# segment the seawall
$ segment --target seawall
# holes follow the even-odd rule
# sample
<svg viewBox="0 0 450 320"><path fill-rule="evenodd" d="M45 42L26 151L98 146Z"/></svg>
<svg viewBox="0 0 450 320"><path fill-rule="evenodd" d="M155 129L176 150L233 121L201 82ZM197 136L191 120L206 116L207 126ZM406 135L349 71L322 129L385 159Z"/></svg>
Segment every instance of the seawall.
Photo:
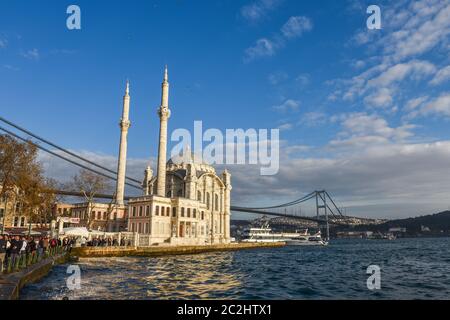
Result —
<svg viewBox="0 0 450 320"><path fill-rule="evenodd" d="M4 275L0 275L0 300L15 300L19 298L20 291L24 286L38 281L47 275L55 264L59 264L67 262L69 258L69 254L63 254L57 257L51 257L43 260L20 271L10 274Z"/></svg>
<svg viewBox="0 0 450 320"><path fill-rule="evenodd" d="M126 248L116 247L83 247L73 248L71 254L78 257L113 257L136 256L159 256L172 255L195 254L211 252L216 252L231 251L252 249L271 248L283 247L286 243L235 243L231 244L208 245L186 246L169 246L137 247L130 247Z"/></svg>

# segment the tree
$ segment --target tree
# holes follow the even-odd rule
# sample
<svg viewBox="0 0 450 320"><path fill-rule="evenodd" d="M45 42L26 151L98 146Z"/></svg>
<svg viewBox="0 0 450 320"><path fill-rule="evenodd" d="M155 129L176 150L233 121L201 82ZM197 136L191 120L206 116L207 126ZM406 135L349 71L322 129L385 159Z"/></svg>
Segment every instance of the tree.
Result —
<svg viewBox="0 0 450 320"><path fill-rule="evenodd" d="M83 169L77 174L73 178L73 187L78 191L82 193L87 203L87 215L86 222L88 229L92 229L93 218L92 220L91 214L93 207L95 197L99 194L106 192L110 187L110 186L106 178L87 170Z"/></svg>
<svg viewBox="0 0 450 320"><path fill-rule="evenodd" d="M43 206L43 194L51 190L43 177L43 170L41 165L37 160L37 147L31 142L22 143L7 135L0 135L0 198L5 198L5 208L8 202L13 202L19 205L23 214L29 217L30 222L34 216L43 212L38 208ZM49 199L52 197L51 193L44 196Z"/></svg>

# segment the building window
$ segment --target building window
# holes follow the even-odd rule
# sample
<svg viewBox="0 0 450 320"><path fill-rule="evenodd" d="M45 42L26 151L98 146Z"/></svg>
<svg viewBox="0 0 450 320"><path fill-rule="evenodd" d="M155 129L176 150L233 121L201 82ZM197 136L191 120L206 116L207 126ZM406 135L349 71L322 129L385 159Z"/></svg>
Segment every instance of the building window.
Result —
<svg viewBox="0 0 450 320"><path fill-rule="evenodd" d="M139 217L142 217L143 215L143 206L140 206L139 209Z"/></svg>
<svg viewBox="0 0 450 320"><path fill-rule="evenodd" d="M138 233L142 233L142 225L140 222L138 225Z"/></svg>
<svg viewBox="0 0 450 320"><path fill-rule="evenodd" d="M145 233L148 234L149 232L149 223L145 223Z"/></svg>
<svg viewBox="0 0 450 320"><path fill-rule="evenodd" d="M0 218L2 218L4 214L4 209L0 209Z"/></svg>
<svg viewBox="0 0 450 320"><path fill-rule="evenodd" d="M173 207L172 210L172 217L176 217L177 213L177 211L176 207Z"/></svg>
<svg viewBox="0 0 450 320"><path fill-rule="evenodd" d="M132 207L132 216L135 217L136 215L136 207Z"/></svg>
<svg viewBox="0 0 450 320"><path fill-rule="evenodd" d="M96 211L93 211L91 215L91 219L95 220L96 216Z"/></svg>
<svg viewBox="0 0 450 320"><path fill-rule="evenodd" d="M170 191L168 192L167 193L167 197L170 198L172 197L172 192Z"/></svg>
<svg viewBox="0 0 450 320"><path fill-rule="evenodd" d="M185 208L183 206L181 209L181 217L184 217L184 212Z"/></svg>
<svg viewBox="0 0 450 320"><path fill-rule="evenodd" d="M156 206L155 215L158 216L159 216L159 206Z"/></svg>
<svg viewBox="0 0 450 320"><path fill-rule="evenodd" d="M146 216L149 216L150 214L150 206L147 206L146 209Z"/></svg>
<svg viewBox="0 0 450 320"><path fill-rule="evenodd" d="M198 201L202 201L202 195L201 191L198 191L197 194L197 199Z"/></svg>
<svg viewBox="0 0 450 320"><path fill-rule="evenodd" d="M19 219L20 218L16 217L14 219L14 224L13 225L14 227L18 227L19 225Z"/></svg>
<svg viewBox="0 0 450 320"><path fill-rule="evenodd" d="M217 194L215 194L215 210L218 211L219 209L219 198Z"/></svg>
<svg viewBox="0 0 450 320"><path fill-rule="evenodd" d="M206 196L207 200L206 198L207 202L206 203L208 211L210 208L210 195L211 194L207 193L207 198Z"/></svg>
<svg viewBox="0 0 450 320"><path fill-rule="evenodd" d="M179 191L178 189L177 195L178 197L182 197L183 195L183 191L181 188Z"/></svg>
<svg viewBox="0 0 450 320"><path fill-rule="evenodd" d="M161 216L165 216L165 207L162 206L161 209Z"/></svg>
<svg viewBox="0 0 450 320"><path fill-rule="evenodd" d="M101 212L98 212L97 215L97 220L101 220Z"/></svg>
<svg viewBox="0 0 450 320"><path fill-rule="evenodd" d="M193 209L193 218L196 218L196 209Z"/></svg>
<svg viewBox="0 0 450 320"><path fill-rule="evenodd" d="M103 220L107 220L107 214L105 211L103 214Z"/></svg>
<svg viewBox="0 0 450 320"><path fill-rule="evenodd" d="M189 219L191 215L191 211L190 208L187 208L187 216Z"/></svg>
<svg viewBox="0 0 450 320"><path fill-rule="evenodd" d="M202 211L201 214L201 219L204 220L204 211Z"/></svg>

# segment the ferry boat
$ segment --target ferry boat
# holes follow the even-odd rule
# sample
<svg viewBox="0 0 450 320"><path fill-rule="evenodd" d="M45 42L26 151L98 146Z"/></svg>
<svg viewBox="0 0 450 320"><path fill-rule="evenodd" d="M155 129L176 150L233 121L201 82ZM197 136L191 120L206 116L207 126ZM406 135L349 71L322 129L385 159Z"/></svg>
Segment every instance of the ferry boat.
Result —
<svg viewBox="0 0 450 320"><path fill-rule="evenodd" d="M243 242L258 243L264 242L265 243L283 242L290 246L309 246L316 245L324 246L328 244L328 242L322 239L320 231L313 235L308 234L308 228L304 232L286 233L273 233L269 227L268 223L267 223L258 228L253 227L245 230Z"/></svg>

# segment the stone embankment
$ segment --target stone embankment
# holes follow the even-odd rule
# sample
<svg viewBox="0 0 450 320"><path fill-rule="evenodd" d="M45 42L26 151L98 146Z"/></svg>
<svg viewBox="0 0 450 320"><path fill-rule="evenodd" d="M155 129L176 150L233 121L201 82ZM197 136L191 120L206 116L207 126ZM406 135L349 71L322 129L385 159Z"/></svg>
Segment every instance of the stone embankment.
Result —
<svg viewBox="0 0 450 320"><path fill-rule="evenodd" d="M211 252L217 252L243 250L250 249L271 248L282 247L286 245L283 243L233 243L231 244L207 245L185 246L174 246L164 245L148 247L81 247L72 249L72 255L79 257L114 257L137 256L159 256L172 255L195 254Z"/></svg>
<svg viewBox="0 0 450 320"><path fill-rule="evenodd" d="M69 258L69 255L64 253L57 256L47 258L20 271L10 274L4 275L0 275L0 300L15 300L19 298L20 291L25 285L33 283L38 281L47 275L55 264L61 264L67 262Z"/></svg>

